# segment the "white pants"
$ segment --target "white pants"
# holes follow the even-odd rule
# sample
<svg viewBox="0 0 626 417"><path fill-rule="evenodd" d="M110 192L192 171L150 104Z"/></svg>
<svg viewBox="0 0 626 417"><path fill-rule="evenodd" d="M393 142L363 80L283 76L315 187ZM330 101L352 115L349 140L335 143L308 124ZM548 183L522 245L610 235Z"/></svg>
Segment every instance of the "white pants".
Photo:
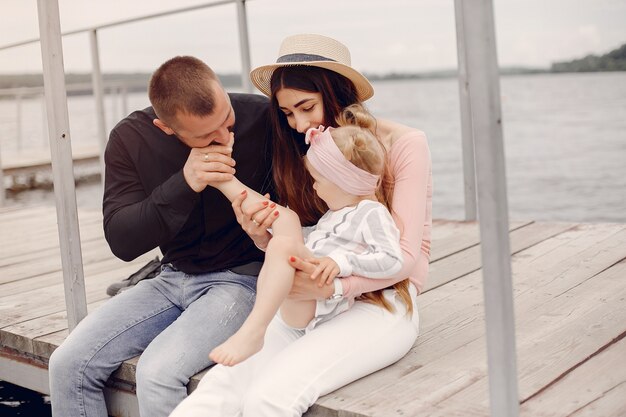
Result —
<svg viewBox="0 0 626 417"><path fill-rule="evenodd" d="M263 349L247 360L233 367L216 365L203 377L196 390L175 409L169 417L189 417L212 416L229 417L240 416L273 417L301 416L318 398L360 378L394 363L405 355L413 345L418 335L419 317L415 303L413 317L408 317L403 303L393 290L385 290L385 296L397 309L393 314L379 306L358 301L347 311L307 332L289 327L277 315L268 328ZM412 297L415 301L415 288L411 285Z"/></svg>

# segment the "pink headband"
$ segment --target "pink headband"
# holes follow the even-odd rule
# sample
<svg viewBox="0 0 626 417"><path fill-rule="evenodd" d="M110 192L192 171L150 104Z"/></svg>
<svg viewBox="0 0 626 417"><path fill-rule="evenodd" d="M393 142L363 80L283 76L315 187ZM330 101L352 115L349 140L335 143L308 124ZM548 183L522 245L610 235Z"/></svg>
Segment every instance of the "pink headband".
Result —
<svg viewBox="0 0 626 417"><path fill-rule="evenodd" d="M318 128L310 128L306 133L305 142L310 145L306 155L309 162L321 175L338 186L343 190L350 194L360 196L373 194L377 188L380 176L372 174L356 166L346 159L337 146L330 133L331 128L325 130L323 125Z"/></svg>

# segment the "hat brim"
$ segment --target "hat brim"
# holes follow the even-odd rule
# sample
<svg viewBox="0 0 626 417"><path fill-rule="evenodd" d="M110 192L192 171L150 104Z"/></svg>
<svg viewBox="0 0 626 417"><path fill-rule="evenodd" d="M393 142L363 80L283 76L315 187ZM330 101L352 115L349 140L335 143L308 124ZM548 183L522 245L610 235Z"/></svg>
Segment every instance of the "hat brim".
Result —
<svg viewBox="0 0 626 417"><path fill-rule="evenodd" d="M250 77L252 82L261 92L269 97L271 94L270 80L273 73L277 68L291 66L307 66L324 68L342 75L352 81L355 86L358 100L364 101L370 98L374 95L374 90L368 79L359 72L348 66L334 61L311 61L307 62L279 63L261 66L254 69L250 72Z"/></svg>

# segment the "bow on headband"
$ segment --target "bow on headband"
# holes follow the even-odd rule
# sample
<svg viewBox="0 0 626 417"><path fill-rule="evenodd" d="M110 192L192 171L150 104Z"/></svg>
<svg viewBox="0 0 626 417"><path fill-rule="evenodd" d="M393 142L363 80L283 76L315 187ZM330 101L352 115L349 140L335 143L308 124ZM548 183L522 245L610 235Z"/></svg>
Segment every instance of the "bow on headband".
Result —
<svg viewBox="0 0 626 417"><path fill-rule="evenodd" d="M380 176L372 174L356 166L346 159L342 152L340 151L331 135L331 128L326 129L320 125L319 128L310 128L306 133L305 138L305 142L310 145L306 155L308 161L321 175L348 193L354 195L361 196L374 194L377 188Z"/></svg>

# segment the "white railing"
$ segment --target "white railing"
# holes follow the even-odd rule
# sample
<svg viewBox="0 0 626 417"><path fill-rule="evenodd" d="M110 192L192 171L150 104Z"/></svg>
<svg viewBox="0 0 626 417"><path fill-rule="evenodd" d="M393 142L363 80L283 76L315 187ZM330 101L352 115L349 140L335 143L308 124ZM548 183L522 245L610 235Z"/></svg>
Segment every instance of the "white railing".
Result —
<svg viewBox="0 0 626 417"><path fill-rule="evenodd" d="M41 114L43 122L43 127L47 124L44 91L44 87L18 87L12 88L0 89L0 100L11 101L15 104L15 134L13 140L15 144L15 148L18 153L24 149L24 133L23 128L24 118L23 107L25 99L34 99L41 102ZM113 116L117 117L128 114L128 92L139 89L145 89L146 85L121 80L117 81L103 81L103 87L104 97L108 96L112 98L113 102ZM76 83L66 85L66 90L68 94L93 94L92 83ZM41 138L41 144L47 147L49 142L45 129Z"/></svg>

